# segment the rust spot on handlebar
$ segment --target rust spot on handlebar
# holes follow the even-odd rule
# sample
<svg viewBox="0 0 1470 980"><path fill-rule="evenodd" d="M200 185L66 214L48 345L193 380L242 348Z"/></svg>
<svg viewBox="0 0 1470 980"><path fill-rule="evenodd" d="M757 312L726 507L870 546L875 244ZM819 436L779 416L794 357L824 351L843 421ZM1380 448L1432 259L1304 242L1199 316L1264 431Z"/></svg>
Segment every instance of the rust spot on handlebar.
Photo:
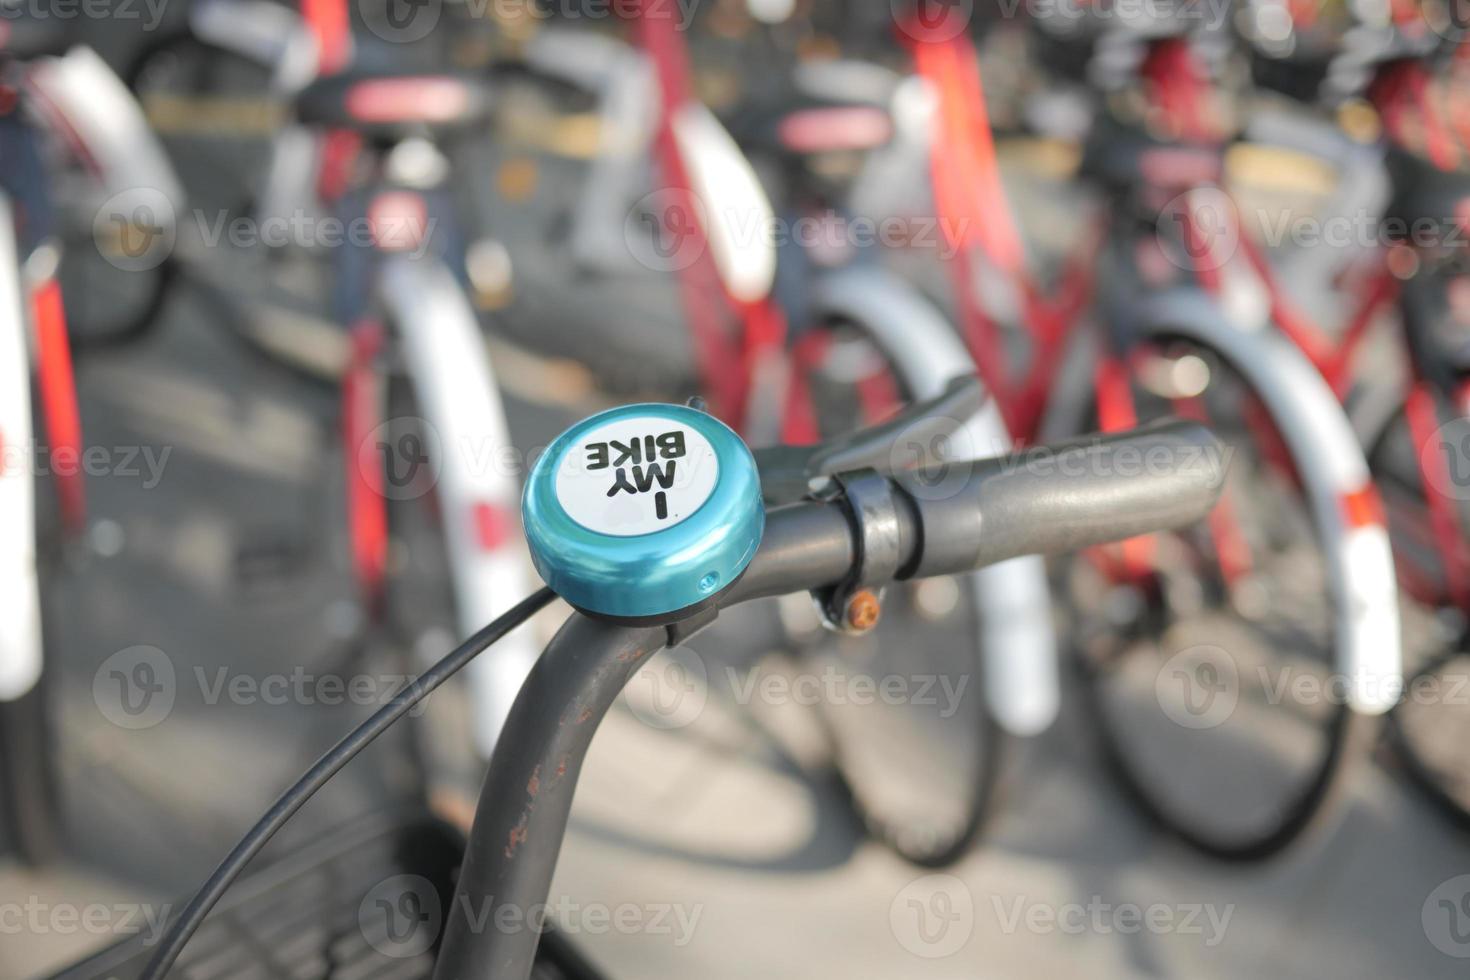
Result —
<svg viewBox="0 0 1470 980"><path fill-rule="evenodd" d="M534 797L538 795L540 786L540 780L539 778L540 768L539 764L533 772L527 785L527 791L530 796Z"/></svg>
<svg viewBox="0 0 1470 980"><path fill-rule="evenodd" d="M528 832L527 828L529 813L529 809L522 814L518 824L509 833L507 846L504 853L507 858L513 858L516 851L521 844L525 843L528 838Z"/></svg>

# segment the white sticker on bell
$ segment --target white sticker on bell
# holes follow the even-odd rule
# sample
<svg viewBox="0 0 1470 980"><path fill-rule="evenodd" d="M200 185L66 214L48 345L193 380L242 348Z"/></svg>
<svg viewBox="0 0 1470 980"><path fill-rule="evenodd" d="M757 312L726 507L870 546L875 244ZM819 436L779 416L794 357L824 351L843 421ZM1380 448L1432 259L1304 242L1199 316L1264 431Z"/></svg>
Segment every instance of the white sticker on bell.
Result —
<svg viewBox="0 0 1470 980"><path fill-rule="evenodd" d="M693 515L713 494L719 475L719 462L709 440L689 425L656 417L618 419L585 434L566 452L558 467L554 489L560 506L576 523L599 534L630 537L656 532L677 525Z"/></svg>

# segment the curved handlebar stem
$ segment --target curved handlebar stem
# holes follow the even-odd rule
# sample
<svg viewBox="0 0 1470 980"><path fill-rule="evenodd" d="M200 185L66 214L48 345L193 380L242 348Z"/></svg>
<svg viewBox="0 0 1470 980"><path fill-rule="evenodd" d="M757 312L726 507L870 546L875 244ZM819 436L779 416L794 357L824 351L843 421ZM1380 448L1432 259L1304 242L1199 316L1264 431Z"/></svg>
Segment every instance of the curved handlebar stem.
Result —
<svg viewBox="0 0 1470 980"><path fill-rule="evenodd" d="M528 977L541 934L534 913L543 910L565 831L576 783L588 747L607 710L642 663L669 641L665 628L623 628L574 613L559 631L529 675L505 725L484 783L434 974L435 980Z"/></svg>
<svg viewBox="0 0 1470 980"><path fill-rule="evenodd" d="M522 980L529 976L537 945L536 912L544 910L581 766L601 718L642 663L688 627L621 627L573 614L531 672L514 705L489 767L434 976L436 980ZM1066 551L1187 525L1205 517L1221 493L1228 457L1207 427L1175 421L1120 435L1098 437L968 464L958 480L929 484L913 473L894 479L901 579L957 573L1024 554ZM759 553L722 604L836 585L851 573L861 546L845 509L828 502L809 501L770 511Z"/></svg>

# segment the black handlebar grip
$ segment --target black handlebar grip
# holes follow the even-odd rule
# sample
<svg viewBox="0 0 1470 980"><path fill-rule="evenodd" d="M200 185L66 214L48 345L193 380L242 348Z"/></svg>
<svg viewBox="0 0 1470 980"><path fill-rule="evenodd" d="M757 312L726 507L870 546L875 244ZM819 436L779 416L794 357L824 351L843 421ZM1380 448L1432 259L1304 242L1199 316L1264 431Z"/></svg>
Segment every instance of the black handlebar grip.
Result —
<svg viewBox="0 0 1470 980"><path fill-rule="evenodd" d="M951 466L949 472L910 473L897 478L915 505L921 543L901 578L962 572L1021 555L1066 552L1195 523L1209 513L1222 491L1229 462L1228 450L1205 425L1173 420L1114 435L1087 437L1069 442L1019 450L1007 456Z"/></svg>

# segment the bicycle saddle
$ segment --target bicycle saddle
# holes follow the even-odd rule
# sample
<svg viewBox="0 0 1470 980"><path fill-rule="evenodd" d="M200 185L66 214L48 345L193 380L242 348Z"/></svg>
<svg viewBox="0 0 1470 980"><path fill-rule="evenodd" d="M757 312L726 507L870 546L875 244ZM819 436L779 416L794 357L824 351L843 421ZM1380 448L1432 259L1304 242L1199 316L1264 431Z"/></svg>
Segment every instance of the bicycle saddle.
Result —
<svg viewBox="0 0 1470 980"><path fill-rule="evenodd" d="M64 25L54 18L44 19L17 11L0 19L0 59L27 60L47 56L58 56L65 53L74 45L71 34Z"/></svg>
<svg viewBox="0 0 1470 980"><path fill-rule="evenodd" d="M489 81L466 75L350 71L317 79L300 92L296 101L297 118L304 124L355 131L371 138L394 140L428 131L434 135L471 128L488 120L494 105Z"/></svg>
<svg viewBox="0 0 1470 980"><path fill-rule="evenodd" d="M730 129L737 142L760 153L791 157L802 157L833 152L857 152L875 149L889 143L894 133L894 122L887 108L862 99L845 99L804 94L777 104L754 105L736 114L730 121Z"/></svg>
<svg viewBox="0 0 1470 980"><path fill-rule="evenodd" d="M1223 144L1160 139L1142 128L1122 121L1107 112L1098 117L1085 144L1080 174L1111 189L1123 191L1142 186L1173 187L1180 191L1218 181L1223 168Z"/></svg>
<svg viewBox="0 0 1470 980"><path fill-rule="evenodd" d="M1248 0L1232 23L1244 42L1249 58L1252 80L1258 86L1299 102L1314 103L1324 94L1324 85L1334 71L1338 71L1345 50L1352 46L1350 40L1363 27L1354 12L1345 4L1324 4L1317 7L1312 16L1288 16L1284 8L1267 0Z"/></svg>

